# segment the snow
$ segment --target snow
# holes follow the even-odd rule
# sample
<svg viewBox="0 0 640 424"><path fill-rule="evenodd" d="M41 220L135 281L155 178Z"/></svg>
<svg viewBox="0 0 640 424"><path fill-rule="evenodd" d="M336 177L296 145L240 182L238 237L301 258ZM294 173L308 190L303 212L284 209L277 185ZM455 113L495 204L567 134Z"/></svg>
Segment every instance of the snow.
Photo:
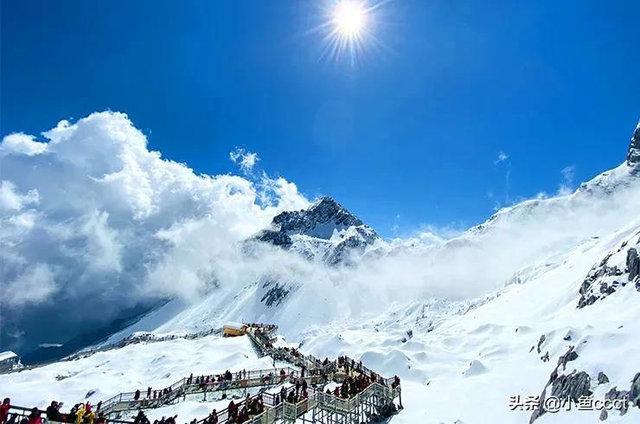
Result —
<svg viewBox="0 0 640 424"><path fill-rule="evenodd" d="M271 359L258 357L248 337L225 338L214 336L209 336L204 338L192 340L177 339L165 342L129 345L123 348L96 353L88 357L72 361L63 361L42 367L11 374L0 375L0 393L11 395L13 403L20 406L46 408L52 400L62 401L69 407L78 402L87 400L95 404L100 400L104 401L121 392L131 392L137 389L145 389L150 386L158 389L167 387L192 373L199 375L223 373L227 370L253 370L274 368ZM95 393L87 396L91 391Z"/></svg>
<svg viewBox="0 0 640 424"><path fill-rule="evenodd" d="M14 352L10 351L3 351L5 352L0 352L0 361L4 361L9 359L17 357L17 356Z"/></svg>

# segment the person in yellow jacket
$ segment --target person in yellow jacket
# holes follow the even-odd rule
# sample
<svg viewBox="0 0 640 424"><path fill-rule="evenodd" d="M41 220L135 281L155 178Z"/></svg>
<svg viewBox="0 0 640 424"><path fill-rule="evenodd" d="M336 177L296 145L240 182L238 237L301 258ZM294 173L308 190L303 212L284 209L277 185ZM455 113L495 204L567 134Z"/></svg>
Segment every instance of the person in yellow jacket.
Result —
<svg viewBox="0 0 640 424"><path fill-rule="evenodd" d="M94 424L95 413L92 410L92 405L88 403L86 404L84 413L82 417L82 424Z"/></svg>
<svg viewBox="0 0 640 424"><path fill-rule="evenodd" d="M80 404L76 412L76 417L75 424L82 424L85 411L85 406L82 404Z"/></svg>

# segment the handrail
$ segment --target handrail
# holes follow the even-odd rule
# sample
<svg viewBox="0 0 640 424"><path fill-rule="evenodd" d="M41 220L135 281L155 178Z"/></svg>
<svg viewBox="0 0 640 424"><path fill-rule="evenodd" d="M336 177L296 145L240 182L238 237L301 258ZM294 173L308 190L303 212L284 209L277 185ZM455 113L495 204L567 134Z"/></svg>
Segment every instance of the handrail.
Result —
<svg viewBox="0 0 640 424"><path fill-rule="evenodd" d="M122 392L103 402L101 410L107 414L142 408L159 407L191 394L212 392L222 390L273 385L287 380L291 382L301 378L315 384L317 377L327 378L340 368L339 360L329 361L322 361L312 355L303 356L297 349L274 347L271 343L271 335L277 326L266 324L245 324L247 328L246 333L262 353L276 359L280 359L303 368L299 370L291 367L276 367L267 369L233 372L229 381L228 373L184 377L168 387L154 392L160 394L155 398L146 396L149 389L139 389L140 397L135 399L135 392ZM340 410L352 410L351 405L356 405L375 391L393 399L399 395L400 387L390 388L395 379L383 377L348 356L342 356L341 361L351 368L372 380L367 388L353 397L345 399L309 387L309 395L305 408L311 403L323 406L330 405L334 409L340 404ZM298 410L296 406L278 398L282 393L272 394L264 392L248 398L253 401L258 397L262 398L263 405L271 407L248 422L263 422L256 419L260 416L281 417L292 410ZM228 408L218 412L218 423L222 424L228 421ZM246 399L236 404L239 410L245 405ZM295 387L291 387L285 391L286 397ZM201 376L204 381L194 382ZM206 418L198 422L204 422Z"/></svg>
<svg viewBox="0 0 640 424"><path fill-rule="evenodd" d="M114 396L103 403L102 410L112 412L111 408L116 405L123 402L133 402L138 403L142 406L158 403L165 403L170 400L174 400L177 392L179 396L189 391L188 388L192 389L189 394L200 392L208 392L220 390L225 390L239 386L243 387L252 387L261 386L279 383L285 379L296 378L301 378L301 373L296 369L289 367L278 367L266 369L253 370L235 373L231 373L232 380L225 379L225 373L205 376L210 378L207 383L195 383L187 384L189 377L184 377L166 389L172 389L167 393L162 392L159 397L153 398L146 397L144 392L149 391L140 389L140 398L135 400L135 391L131 392L124 392ZM281 371L286 369L286 373L283 377ZM194 379L200 376L193 376ZM257 382L259 384L249 384ZM311 376L304 378L311 378ZM193 388L200 388L195 390Z"/></svg>
<svg viewBox="0 0 640 424"><path fill-rule="evenodd" d="M14 410L13 414L14 414L20 417L27 417L32 412L33 408L28 408L15 405L10 405L9 410L10 415ZM130 421L115 419L107 419L105 416L106 423L125 424L132 424L135 422ZM46 420L50 423L58 422L63 423L70 422L74 422L76 421L58 421ZM46 410L37 409L40 414L44 414L46 417ZM59 414L63 417L67 417L70 413L61 413ZM15 410L20 411L15 413Z"/></svg>

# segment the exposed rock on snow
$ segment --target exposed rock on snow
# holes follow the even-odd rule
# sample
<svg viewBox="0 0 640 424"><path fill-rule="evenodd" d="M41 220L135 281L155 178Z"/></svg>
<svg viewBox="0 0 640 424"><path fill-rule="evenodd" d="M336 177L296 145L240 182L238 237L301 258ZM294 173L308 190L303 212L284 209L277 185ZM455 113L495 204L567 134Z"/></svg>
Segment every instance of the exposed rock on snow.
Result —
<svg viewBox="0 0 640 424"><path fill-rule="evenodd" d="M576 373L575 370L568 375L561 374L566 368L568 362L576 360L578 356L574 350L574 346L570 346L566 353L560 356L558 360L557 365L552 372L539 398L540 400L539 406L533 411L529 422L532 423L547 412L544 408L544 400L549 396L553 396L565 399L569 396L572 398L577 395L576 400L585 393L591 394L590 387L590 378L588 374L584 372ZM547 394L550 385L551 387L551 393Z"/></svg>
<svg viewBox="0 0 640 424"><path fill-rule="evenodd" d="M277 306L281 303L290 291L291 289L284 286L277 282L268 281L264 283L263 287L268 287L273 284L264 295L261 300L267 307Z"/></svg>
<svg viewBox="0 0 640 424"><path fill-rule="evenodd" d="M623 390L619 391L616 387L612 387L605 395L605 399L612 400L628 400L629 398L629 391ZM620 414L623 415L627 413L628 408L624 408L620 409Z"/></svg>
<svg viewBox="0 0 640 424"><path fill-rule="evenodd" d="M611 249L602 260L590 270L582 284L579 291L580 297L578 304L578 308L582 308L589 305L614 293L620 288L626 286L629 281L634 282L640 273L640 260L636 247L629 247L637 236L637 232L634 235L623 242L618 249Z"/></svg>
<svg viewBox="0 0 640 424"><path fill-rule="evenodd" d="M591 378L585 371L575 372L575 371L567 375L562 375L553 381L552 386L551 395L563 399L571 398L574 402L578 402L579 398L583 396L589 396L593 393L590 389L591 385Z"/></svg>
<svg viewBox="0 0 640 424"><path fill-rule="evenodd" d="M636 249L634 248L630 248L627 253L627 258L626 262L627 268L627 272L629 273L628 280L634 282L640 273L640 258Z"/></svg>
<svg viewBox="0 0 640 424"><path fill-rule="evenodd" d="M639 407L640 407L640 373L637 373L634 377L632 381L631 386L629 393L629 401L633 404Z"/></svg>
<svg viewBox="0 0 640 424"><path fill-rule="evenodd" d="M559 369L561 365L563 370L566 369L566 366L568 362L576 360L578 358L578 354L575 351L573 346L571 346L567 352L563 355L560 356L558 360L558 369Z"/></svg>
<svg viewBox="0 0 640 424"><path fill-rule="evenodd" d="M628 152L627 159L627 164L631 166L640 165L640 122L635 130L633 135L631 141Z"/></svg>
<svg viewBox="0 0 640 424"><path fill-rule="evenodd" d="M610 381L606 374L604 372L600 371L598 374L597 379L599 385L609 383Z"/></svg>
<svg viewBox="0 0 640 424"><path fill-rule="evenodd" d="M537 351L539 355L541 352L541 347L543 343L544 343L546 339L546 335L544 334L542 334L537 344Z"/></svg>

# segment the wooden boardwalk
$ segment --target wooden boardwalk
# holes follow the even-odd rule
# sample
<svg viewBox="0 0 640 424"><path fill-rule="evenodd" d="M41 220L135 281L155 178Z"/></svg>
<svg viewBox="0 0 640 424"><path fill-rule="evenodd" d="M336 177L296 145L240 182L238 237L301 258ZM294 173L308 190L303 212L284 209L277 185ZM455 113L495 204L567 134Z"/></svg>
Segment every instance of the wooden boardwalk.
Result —
<svg viewBox="0 0 640 424"><path fill-rule="evenodd" d="M394 401L398 400L400 409L402 408L400 383L396 378L383 378L357 361L347 357L332 361L323 361L310 355L304 356L297 350L273 347L272 340L277 327L272 325L254 324L247 327L247 334L261 354L288 363L292 366L214 375L194 377L185 377L165 389L149 393L147 389L119 394L101 403L101 411L108 415L121 415L121 412L160 407L185 400L187 396L201 394L206 398L205 394L233 390L275 386L287 383L295 384L307 381L307 397L294 402L288 402L289 394L295 390L297 396L299 391L293 386L276 393L263 392L240 401L236 404L239 411L248 403L260 399L265 411L249 418L243 423L262 424L301 422L332 424L360 424L364 422L373 422L387 411L396 409ZM332 381L340 383L348 377L367 378L368 387L349 398L343 398L323 391L324 385ZM217 412L217 423L222 424L237 422L227 408ZM207 424L208 417L198 423Z"/></svg>

